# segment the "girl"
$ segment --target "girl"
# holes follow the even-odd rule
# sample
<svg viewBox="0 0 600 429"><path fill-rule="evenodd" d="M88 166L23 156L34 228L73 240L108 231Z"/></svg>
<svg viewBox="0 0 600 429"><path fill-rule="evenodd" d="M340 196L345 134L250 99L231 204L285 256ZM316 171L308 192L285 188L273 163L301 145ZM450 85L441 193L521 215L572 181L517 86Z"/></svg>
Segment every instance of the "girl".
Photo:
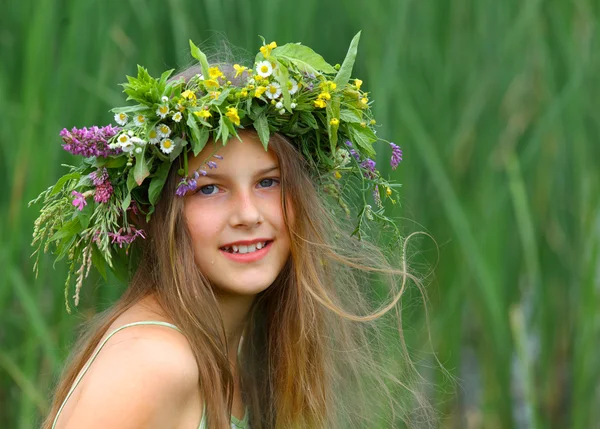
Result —
<svg viewBox="0 0 600 429"><path fill-rule="evenodd" d="M407 277L404 266L394 268L382 250L368 239L372 220L390 221L383 215L382 194L393 202L393 185L380 176L373 160L375 137L368 99L359 79L349 80L359 35L355 36L343 65L334 68L306 46L292 44L279 47L273 42L262 46L252 69L237 65L208 65L205 55L190 42L193 55L200 64L168 81L170 71L155 80L140 66L137 78L130 78L124 92L139 105L115 109L116 127L63 130L64 147L85 160L40 197L45 203L34 232L34 244L57 242L56 253L69 258L76 285L75 304L90 266L118 271L120 259L135 267L127 291L110 309L100 315L81 338L56 389L51 411L42 427L55 429L86 428L365 428L398 426L400 419L412 426L431 422L428 406L414 387L413 370L404 348L402 361L388 359L394 349L383 329L400 319L396 309ZM372 193L377 209L366 203L353 212L350 196L365 190ZM370 290L374 282L387 284L390 299L381 307ZM391 142L394 169L402 157L399 148ZM352 230L347 227L351 215L358 216L358 225ZM408 391L415 401L400 403ZM398 232L389 221L384 231Z"/></svg>

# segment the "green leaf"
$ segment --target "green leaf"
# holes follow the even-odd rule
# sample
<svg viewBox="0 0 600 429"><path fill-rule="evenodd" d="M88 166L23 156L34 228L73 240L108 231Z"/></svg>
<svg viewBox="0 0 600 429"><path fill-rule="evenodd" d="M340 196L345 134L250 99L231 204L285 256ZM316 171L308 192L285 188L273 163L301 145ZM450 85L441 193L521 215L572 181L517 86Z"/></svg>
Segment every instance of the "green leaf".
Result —
<svg viewBox="0 0 600 429"><path fill-rule="evenodd" d="M128 176L126 184L127 185L127 189L129 192L134 189L137 185L135 178L135 176L133 170L130 170Z"/></svg>
<svg viewBox="0 0 600 429"><path fill-rule="evenodd" d="M334 67L333 67L324 60L323 57L315 52L309 47L298 44L287 44L272 50L271 55L276 59L283 59L288 61L301 71L309 73L318 74L324 73L333 74L337 73Z"/></svg>
<svg viewBox="0 0 600 429"><path fill-rule="evenodd" d="M183 149L183 148L187 143L187 141L180 138L181 137L176 137L174 140L175 147L174 147L173 151L169 154L169 158L172 163L181 153Z"/></svg>
<svg viewBox="0 0 600 429"><path fill-rule="evenodd" d="M81 224L79 219L76 216L75 218L66 223L55 233L51 237L48 241L52 241L61 240L65 238L69 238L82 230Z"/></svg>
<svg viewBox="0 0 600 429"><path fill-rule="evenodd" d="M189 41L192 56L199 61L202 69L203 76L208 80L209 74L209 67L206 55L190 40Z"/></svg>
<svg viewBox="0 0 600 429"><path fill-rule="evenodd" d="M340 120L346 122L359 124L363 122L363 120L359 111L354 109L345 108L340 111Z"/></svg>
<svg viewBox="0 0 600 429"><path fill-rule="evenodd" d="M209 133L208 129L204 127L199 127L193 114L189 114L186 122L190 129L192 133L192 149L195 156L203 149L207 141L208 141Z"/></svg>
<svg viewBox="0 0 600 429"><path fill-rule="evenodd" d="M350 123L352 124L348 124L348 130L352 143L362 150L367 156L374 156L375 152L372 146L373 142L377 141L377 138L373 132L369 127L363 127L358 124L354 124Z"/></svg>
<svg viewBox="0 0 600 429"><path fill-rule="evenodd" d="M175 69L169 69L171 70L167 70L161 74L161 77L158 84L160 88L164 88L166 84L167 80L170 76L174 70Z"/></svg>
<svg viewBox="0 0 600 429"><path fill-rule="evenodd" d="M221 116L221 117L219 121L219 130L217 136L215 140L216 142L219 138L221 138L223 146L225 146L228 140L229 136L229 129L227 126L226 121L228 121L229 120L225 117Z"/></svg>
<svg viewBox="0 0 600 429"><path fill-rule="evenodd" d="M104 258L98 248L94 245L92 249L92 262L94 266L103 278L107 282L107 273L106 266L107 264Z"/></svg>
<svg viewBox="0 0 600 429"><path fill-rule="evenodd" d="M326 107L327 119L327 127L330 146L331 153L335 155L335 150L337 146L338 135L337 134L339 125L331 125L330 122L334 117L339 120L340 112L340 99L338 95L334 95L330 103L328 103Z"/></svg>
<svg viewBox="0 0 600 429"><path fill-rule="evenodd" d="M148 106L144 105L136 105L134 106L127 106L114 108L110 110L111 112L116 113L130 113L143 111L148 110Z"/></svg>
<svg viewBox="0 0 600 429"><path fill-rule="evenodd" d="M141 186L145 178L149 176L150 172L147 163L145 159L145 151L143 151L139 154L134 155L136 160L133 171L135 180L138 186Z"/></svg>
<svg viewBox="0 0 600 429"><path fill-rule="evenodd" d="M360 39L361 32L359 31L352 40L349 48L345 58L334 80L338 87L342 87L346 85L350 79L356 56L358 44Z"/></svg>
<svg viewBox="0 0 600 429"><path fill-rule="evenodd" d="M121 205L122 210L125 211L129 208L131 201L131 192L127 192L127 193L124 198Z"/></svg>
<svg viewBox="0 0 600 429"><path fill-rule="evenodd" d="M63 187L67 181L80 179L81 175L79 172L71 172L61 177L54 186L51 191L49 195L50 196L56 195L57 193L61 191Z"/></svg>
<svg viewBox="0 0 600 429"><path fill-rule="evenodd" d="M269 128L268 121L264 112L260 112L262 113L258 115L253 123L253 125L256 130L266 152L267 151L270 138L270 133Z"/></svg>
<svg viewBox="0 0 600 429"><path fill-rule="evenodd" d="M288 88L289 74L287 67L283 63L278 61L278 64L274 71L274 76L280 85L281 87L283 98L283 103L285 107L289 111L291 111L291 99Z"/></svg>
<svg viewBox="0 0 600 429"><path fill-rule="evenodd" d="M101 158L97 158L95 166L99 168L101 167L112 168L120 168L126 164L127 160L125 156L116 156L118 157Z"/></svg>
<svg viewBox="0 0 600 429"><path fill-rule="evenodd" d="M158 168L154 174L154 176L150 182L148 191L149 201L151 205L155 205L159 198L167 178L170 168L171 164L168 162L163 162Z"/></svg>

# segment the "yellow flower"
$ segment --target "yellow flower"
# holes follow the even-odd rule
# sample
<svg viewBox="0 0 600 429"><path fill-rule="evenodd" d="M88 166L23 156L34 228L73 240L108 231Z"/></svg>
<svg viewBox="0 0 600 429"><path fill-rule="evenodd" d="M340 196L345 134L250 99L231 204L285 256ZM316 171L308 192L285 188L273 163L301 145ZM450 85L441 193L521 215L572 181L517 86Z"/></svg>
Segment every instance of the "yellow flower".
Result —
<svg viewBox="0 0 600 429"><path fill-rule="evenodd" d="M183 97L187 99L190 99L195 100L196 98L196 97L195 93L190 90L186 90L180 95Z"/></svg>
<svg viewBox="0 0 600 429"><path fill-rule="evenodd" d="M360 123L361 127L366 128L366 124L367 126L366 122L362 122Z"/></svg>
<svg viewBox="0 0 600 429"><path fill-rule="evenodd" d="M264 93L267 89L265 86L257 86L255 92L255 96L256 98L260 98Z"/></svg>
<svg viewBox="0 0 600 429"><path fill-rule="evenodd" d="M209 68L209 75L210 79L217 79L224 76L223 74L218 67L213 67Z"/></svg>
<svg viewBox="0 0 600 429"><path fill-rule="evenodd" d="M373 118L370 122L371 125L375 125L376 124L376 120L374 119Z"/></svg>
<svg viewBox="0 0 600 429"><path fill-rule="evenodd" d="M242 90L240 94L242 98L243 97L246 97L248 94L247 90L243 89L245 90Z"/></svg>
<svg viewBox="0 0 600 429"><path fill-rule="evenodd" d="M339 119L335 118L333 118L330 120L330 124L333 126L338 126L339 124Z"/></svg>
<svg viewBox="0 0 600 429"><path fill-rule="evenodd" d="M390 197L392 194L392 189L388 187L386 187L386 196Z"/></svg>
<svg viewBox="0 0 600 429"><path fill-rule="evenodd" d="M220 85L216 80L212 79L208 79L204 81L205 88L210 91L218 89L220 86Z"/></svg>
<svg viewBox="0 0 600 429"><path fill-rule="evenodd" d="M322 88L323 92L327 92L335 90L337 87L337 85L332 81L325 81L320 84L320 88Z"/></svg>
<svg viewBox="0 0 600 429"><path fill-rule="evenodd" d="M240 124L240 119L239 117L237 108L233 107L229 107L228 106L226 115L234 124L239 126Z"/></svg>
<svg viewBox="0 0 600 429"><path fill-rule="evenodd" d="M318 97L321 100L330 100L331 98L331 96L329 92L324 91L320 93Z"/></svg>
<svg viewBox="0 0 600 429"><path fill-rule="evenodd" d="M326 102L324 100L320 99L316 100L314 102L315 107L320 108L325 108L326 106Z"/></svg>
<svg viewBox="0 0 600 429"><path fill-rule="evenodd" d="M266 59L267 58L270 56L271 51L277 47L277 46L276 42L272 42L267 45L261 46L260 51Z"/></svg>
<svg viewBox="0 0 600 429"><path fill-rule="evenodd" d="M207 118L212 116L212 115L209 110L202 109L202 110L194 112L195 115L201 118Z"/></svg>
<svg viewBox="0 0 600 429"><path fill-rule="evenodd" d="M243 66L240 66L239 64L234 64L234 66L233 66L236 71L235 77L237 78L240 75L246 70L247 70L247 67Z"/></svg>
<svg viewBox="0 0 600 429"><path fill-rule="evenodd" d="M363 81L359 79L355 79L355 81L354 79L355 85L358 91L360 89L363 82Z"/></svg>
<svg viewBox="0 0 600 429"><path fill-rule="evenodd" d="M210 95L214 100L218 99L221 93L220 91L212 91L211 93L210 91Z"/></svg>
<svg viewBox="0 0 600 429"><path fill-rule="evenodd" d="M334 177L337 179L340 179L342 177L340 172L336 170L334 173Z"/></svg>
<svg viewBox="0 0 600 429"><path fill-rule="evenodd" d="M367 97L363 97L360 101L362 104L366 106L367 105L369 100L368 99Z"/></svg>

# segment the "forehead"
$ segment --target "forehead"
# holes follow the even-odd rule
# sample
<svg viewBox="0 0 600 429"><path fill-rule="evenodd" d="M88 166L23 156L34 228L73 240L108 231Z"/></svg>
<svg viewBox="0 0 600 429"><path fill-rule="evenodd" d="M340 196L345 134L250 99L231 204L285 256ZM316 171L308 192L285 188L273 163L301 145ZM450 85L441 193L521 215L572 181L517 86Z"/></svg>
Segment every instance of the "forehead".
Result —
<svg viewBox="0 0 600 429"><path fill-rule="evenodd" d="M260 170L275 165L279 165L277 156L270 147L266 152L255 132L242 130L239 133L240 139L232 136L224 147L220 141L216 144L211 139L198 155L189 159L189 169L191 172L200 168L204 170L210 175L211 172L220 173L236 172L242 170ZM216 162L217 167L212 169L207 166L208 161Z"/></svg>

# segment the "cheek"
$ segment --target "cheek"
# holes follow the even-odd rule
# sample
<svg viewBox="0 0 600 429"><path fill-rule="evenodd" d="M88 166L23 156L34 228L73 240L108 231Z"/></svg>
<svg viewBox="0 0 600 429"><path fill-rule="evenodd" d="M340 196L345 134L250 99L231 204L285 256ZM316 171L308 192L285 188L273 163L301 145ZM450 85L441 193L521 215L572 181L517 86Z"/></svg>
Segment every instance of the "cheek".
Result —
<svg viewBox="0 0 600 429"><path fill-rule="evenodd" d="M216 234L218 230L218 220L215 216L211 216L211 212L207 210L206 211L198 210L191 207L185 211L186 224L195 248L204 243L208 244L216 240Z"/></svg>

